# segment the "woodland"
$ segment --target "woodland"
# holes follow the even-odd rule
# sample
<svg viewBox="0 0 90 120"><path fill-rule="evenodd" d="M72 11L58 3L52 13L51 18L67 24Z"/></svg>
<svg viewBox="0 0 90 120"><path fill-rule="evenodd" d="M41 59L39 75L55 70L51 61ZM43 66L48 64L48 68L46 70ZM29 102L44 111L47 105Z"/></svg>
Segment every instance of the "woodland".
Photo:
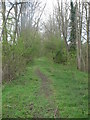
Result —
<svg viewBox="0 0 90 120"><path fill-rule="evenodd" d="M90 69L89 64L90 54L89 56L90 40L90 3L88 0L84 1L80 0L71 1L65 0L66 1L60 0L56 0L56 4L53 6L53 10L51 14L48 14L48 18L45 18L44 14L48 3L48 1L44 3L39 0L24 0L26 1L20 0L1 0L0 5L0 59L2 59L2 64L0 64L0 67L2 67L2 71L0 70L0 74L2 73L2 84L0 88L0 94L2 94L2 118L87 118L89 114L88 105L88 76Z"/></svg>

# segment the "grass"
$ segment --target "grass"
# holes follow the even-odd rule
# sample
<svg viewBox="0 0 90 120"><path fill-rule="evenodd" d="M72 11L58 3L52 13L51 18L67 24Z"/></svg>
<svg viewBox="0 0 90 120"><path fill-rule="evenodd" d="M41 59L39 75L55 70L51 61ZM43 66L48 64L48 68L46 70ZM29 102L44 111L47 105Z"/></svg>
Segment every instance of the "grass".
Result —
<svg viewBox="0 0 90 120"><path fill-rule="evenodd" d="M52 62L45 58L41 58L37 60L36 58L35 62L31 65L28 65L28 66L25 73L12 82L6 83L3 84L3 93L2 98L3 104L2 109L3 114L3 118L30 118L35 117L42 118L42 117L46 118L50 118L54 117L54 114L55 106L58 106L58 109L60 113L60 117L63 118L86 118L88 115L88 76L86 73L78 71L76 68L64 65L56 64ZM51 81L50 87L52 88L53 92L50 97L49 100L45 98L44 94L45 93L41 92L41 79L36 75L35 71L38 67L39 68L41 72L45 74L52 82ZM54 105L52 105L51 106L50 101L54 101ZM51 110L49 109L52 108Z"/></svg>
<svg viewBox="0 0 90 120"><path fill-rule="evenodd" d="M2 117L2 88L0 83L0 120Z"/></svg>

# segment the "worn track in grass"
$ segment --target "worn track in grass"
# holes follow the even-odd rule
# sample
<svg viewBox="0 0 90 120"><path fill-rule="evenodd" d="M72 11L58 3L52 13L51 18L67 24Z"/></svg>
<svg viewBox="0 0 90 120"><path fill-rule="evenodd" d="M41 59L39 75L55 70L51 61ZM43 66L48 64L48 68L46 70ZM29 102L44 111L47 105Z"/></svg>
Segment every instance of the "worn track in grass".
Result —
<svg viewBox="0 0 90 120"><path fill-rule="evenodd" d="M52 84L52 81L50 79L49 80L47 76L40 71L40 69L37 69L36 72L37 76L41 79L41 91L44 93L45 97L48 101L51 107L50 109L53 109L53 112L54 118L60 118L60 113L58 109L58 106L55 106L55 99L51 100L50 96L53 95L53 90L51 89L50 84Z"/></svg>

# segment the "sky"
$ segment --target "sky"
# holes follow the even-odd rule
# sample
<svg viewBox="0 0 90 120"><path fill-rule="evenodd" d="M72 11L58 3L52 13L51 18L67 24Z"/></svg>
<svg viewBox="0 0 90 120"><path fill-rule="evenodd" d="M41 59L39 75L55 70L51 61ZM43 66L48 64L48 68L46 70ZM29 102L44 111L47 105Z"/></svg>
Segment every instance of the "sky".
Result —
<svg viewBox="0 0 90 120"><path fill-rule="evenodd" d="M43 15L42 15L42 21L47 21L50 14L51 15L53 13L53 6L55 6L57 4L57 0L38 0L41 1L43 5L46 3L46 7L43 13ZM89 0L80 0L80 1L89 1ZM67 0L68 3L69 4L70 0ZM66 1L66 0L62 0L63 2ZM14 1L14 0L10 0L10 1ZM23 0L23 1L26 1L26 0ZM73 0L74 2L75 0ZM61 1L61 0L58 1ZM79 0L76 1L79 1ZM6 0L7 1L7 0ZM18 0L17 0L18 1ZM19 1L20 1L20 0ZM21 0L22 1L22 0ZM1 17L1 16L0 17Z"/></svg>
<svg viewBox="0 0 90 120"><path fill-rule="evenodd" d="M43 16L43 20L47 20L49 15L53 13L53 6L57 5L57 0L40 0L43 4L47 3L46 6L46 8L45 8L42 18ZM62 0L64 2L65 1L69 2L68 3L69 5L71 0ZM90 0L80 0L84 2L86 1L90 2ZM72 0L74 3L76 0ZM60 0L58 0L60 1L62 1ZM79 1L79 0L78 0L76 1Z"/></svg>
<svg viewBox="0 0 90 120"><path fill-rule="evenodd" d="M47 3L46 6L45 11L44 9L43 19L47 20L45 19L47 19L49 15L53 13L53 6L57 5L57 0L40 0L43 4ZM66 1L69 3L67 4L70 4L70 0L68 0ZM63 0L62 1L64 2L65 1L67 0L65 0ZM60 2L61 0L59 0ZM76 0L72 0L74 1ZM81 1L82 0L80 0L80 1Z"/></svg>
<svg viewBox="0 0 90 120"><path fill-rule="evenodd" d="M46 8L46 12L51 13L52 13L53 9L53 5L56 5L57 4L57 0L39 0L42 1L44 4L46 1L47 5ZM69 2L68 3L68 5L71 0L62 0L64 2L65 1ZM84 2L86 1L90 2L90 0L80 0ZM76 0L72 0L74 3ZM62 1L60 0L58 0L60 1ZM78 0L76 1L79 1L79 0Z"/></svg>
<svg viewBox="0 0 90 120"><path fill-rule="evenodd" d="M40 0L44 5L46 2L46 6L42 17L43 17L44 20L48 19L49 14L52 14L53 10L53 3L55 6L56 0Z"/></svg>

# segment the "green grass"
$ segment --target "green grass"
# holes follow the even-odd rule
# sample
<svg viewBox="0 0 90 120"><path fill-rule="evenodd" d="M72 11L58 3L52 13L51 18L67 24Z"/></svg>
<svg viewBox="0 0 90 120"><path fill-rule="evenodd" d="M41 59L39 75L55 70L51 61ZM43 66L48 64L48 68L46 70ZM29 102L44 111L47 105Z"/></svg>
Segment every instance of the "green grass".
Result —
<svg viewBox="0 0 90 120"><path fill-rule="evenodd" d="M58 106L58 109L60 113L60 117L63 118L84 118L88 116L88 76L86 73L78 71L77 69L71 66L62 65L56 64L45 58L41 58L37 60L36 58L35 62L31 65L28 65L28 66L25 73L12 82L6 83L3 84L3 94L2 98L3 102L2 110L3 114L3 118L15 118L19 117L24 118L41 117L48 118L52 118L54 115L55 106ZM49 100L45 97L43 92L41 92L41 79L36 75L35 71L38 67L52 82L50 84L51 89L52 87L53 93L50 97ZM54 105L50 105L50 101L51 101L55 103ZM52 108L52 110L48 110L51 108Z"/></svg>
<svg viewBox="0 0 90 120"><path fill-rule="evenodd" d="M2 117L2 88L0 83L0 120Z"/></svg>

